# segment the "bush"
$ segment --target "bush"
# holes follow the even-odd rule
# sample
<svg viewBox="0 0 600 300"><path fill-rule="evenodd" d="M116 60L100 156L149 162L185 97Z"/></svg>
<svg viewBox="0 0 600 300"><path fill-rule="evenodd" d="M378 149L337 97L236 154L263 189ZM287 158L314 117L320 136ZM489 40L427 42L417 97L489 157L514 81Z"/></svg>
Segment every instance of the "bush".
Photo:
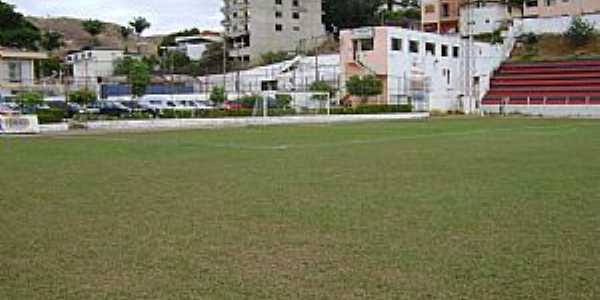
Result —
<svg viewBox="0 0 600 300"><path fill-rule="evenodd" d="M570 27L564 35L570 43L576 46L582 46L586 44L592 40L596 34L596 31L594 25L577 15L572 21Z"/></svg>
<svg viewBox="0 0 600 300"><path fill-rule="evenodd" d="M69 95L69 101L84 106L97 100L97 94L93 91L84 88L78 91L71 92Z"/></svg>
<svg viewBox="0 0 600 300"><path fill-rule="evenodd" d="M61 109L45 109L41 110L38 110L36 114L37 114L38 120L40 124L60 123L63 122L64 116L65 118L66 111Z"/></svg>
<svg viewBox="0 0 600 300"><path fill-rule="evenodd" d="M369 97L381 95L383 92L383 82L374 75L370 75L360 76L355 75L350 78L347 82L347 87L348 91L351 95L360 97L363 104L366 103Z"/></svg>
<svg viewBox="0 0 600 300"><path fill-rule="evenodd" d="M363 106L353 107L331 108L331 114L338 114L342 115L353 114L371 114L394 113L403 113L412 112L412 105L361 105Z"/></svg>

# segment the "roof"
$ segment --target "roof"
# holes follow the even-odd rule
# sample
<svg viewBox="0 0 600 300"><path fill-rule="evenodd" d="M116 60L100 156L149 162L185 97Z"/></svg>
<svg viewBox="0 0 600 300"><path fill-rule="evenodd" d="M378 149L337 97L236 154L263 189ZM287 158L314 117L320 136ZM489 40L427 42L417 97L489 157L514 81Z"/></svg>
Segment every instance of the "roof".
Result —
<svg viewBox="0 0 600 300"><path fill-rule="evenodd" d="M0 58L26 59L35 60L43 60L48 59L48 54L44 52L24 51L19 50L15 49L4 48L0 48Z"/></svg>

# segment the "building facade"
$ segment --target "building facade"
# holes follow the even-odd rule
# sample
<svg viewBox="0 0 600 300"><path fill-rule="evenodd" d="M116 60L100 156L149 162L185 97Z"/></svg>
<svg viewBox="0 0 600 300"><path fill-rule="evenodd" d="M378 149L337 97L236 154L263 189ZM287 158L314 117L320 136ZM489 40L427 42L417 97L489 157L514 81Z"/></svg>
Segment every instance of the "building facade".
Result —
<svg viewBox="0 0 600 300"><path fill-rule="evenodd" d="M507 57L510 47L480 43L471 44L457 35L443 35L410 30L394 27L375 27L341 31L340 60L343 83L353 76L374 75L384 83L384 90L381 96L368 100L380 104L399 104L412 103L417 110L463 111L469 113L476 111L479 106L479 101L487 89L490 75Z"/></svg>
<svg viewBox="0 0 600 300"><path fill-rule="evenodd" d="M83 50L72 53L66 56L65 62L72 67L73 85L76 87L87 87L93 89L97 88L98 84L102 82L103 78L114 76L115 64L119 59L123 59L125 56L125 51L118 49L112 49L94 48L96 49Z"/></svg>
<svg viewBox="0 0 600 300"><path fill-rule="evenodd" d="M459 25L459 8L460 0L423 0L421 5L422 13L422 30L426 32L441 33L458 33Z"/></svg>
<svg viewBox="0 0 600 300"><path fill-rule="evenodd" d="M0 97L12 96L21 91L30 90L35 87L36 82L35 62L48 59L47 53L35 52L25 52L17 50L4 48L0 48Z"/></svg>
<svg viewBox="0 0 600 300"><path fill-rule="evenodd" d="M460 32L463 36L484 34L493 32L500 29L506 30L512 23L513 18L518 18L522 17L522 7L518 6L512 6L504 0L471 0L460 3L459 20L459 26Z"/></svg>
<svg viewBox="0 0 600 300"><path fill-rule="evenodd" d="M600 14L600 1L596 0L526 0L524 6L524 13L525 17L538 17L542 18L566 16L570 16L584 14Z"/></svg>
<svg viewBox="0 0 600 300"><path fill-rule="evenodd" d="M325 31L322 22L322 0L224 0L224 5L222 9L225 18L222 23L225 28L225 34L231 42L229 54L231 58L246 62L260 62L261 55L267 52L294 52L298 50L306 50L317 45L323 38Z"/></svg>

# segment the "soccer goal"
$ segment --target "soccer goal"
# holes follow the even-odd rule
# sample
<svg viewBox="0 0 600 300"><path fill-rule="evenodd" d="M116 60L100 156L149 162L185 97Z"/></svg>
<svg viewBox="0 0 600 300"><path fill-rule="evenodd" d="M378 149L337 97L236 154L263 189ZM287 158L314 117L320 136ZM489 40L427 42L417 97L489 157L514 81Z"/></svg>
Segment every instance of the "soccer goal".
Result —
<svg viewBox="0 0 600 300"><path fill-rule="evenodd" d="M261 116L265 117L270 116L295 115L331 115L331 98L329 93L325 92L266 92L261 94L261 97L255 103L253 110L253 116Z"/></svg>

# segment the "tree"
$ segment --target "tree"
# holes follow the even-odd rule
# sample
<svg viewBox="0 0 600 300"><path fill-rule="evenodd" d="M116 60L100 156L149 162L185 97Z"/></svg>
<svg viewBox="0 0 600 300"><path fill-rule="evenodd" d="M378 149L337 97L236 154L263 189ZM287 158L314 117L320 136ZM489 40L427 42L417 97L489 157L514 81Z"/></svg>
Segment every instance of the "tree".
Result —
<svg viewBox="0 0 600 300"><path fill-rule="evenodd" d="M148 22L146 18L142 17L135 17L129 24L134 30L137 35L140 36L147 29L151 27L151 23Z"/></svg>
<svg viewBox="0 0 600 300"><path fill-rule="evenodd" d="M43 96L41 93L37 92L25 92L17 94L15 101L20 107L23 110L29 112L35 112L36 108L36 106L42 104L43 102Z"/></svg>
<svg viewBox="0 0 600 300"><path fill-rule="evenodd" d="M225 102L227 97L225 90L225 88L220 86L216 86L212 88L210 95L210 100L217 104L221 104Z"/></svg>
<svg viewBox="0 0 600 300"><path fill-rule="evenodd" d="M328 31L333 32L342 29L354 28L376 25L380 22L379 13L380 7L384 4L386 4L386 0L323 0L323 10L324 12L323 21Z"/></svg>
<svg viewBox="0 0 600 300"><path fill-rule="evenodd" d="M59 49L64 46L63 37L61 33L53 31L48 31L43 34L41 41L41 47L46 50L49 51L53 51Z"/></svg>
<svg viewBox="0 0 600 300"><path fill-rule="evenodd" d="M120 29L120 33L123 40L127 40L129 37L133 32L134 31L133 28L125 26L121 26Z"/></svg>
<svg viewBox="0 0 600 300"><path fill-rule="evenodd" d="M213 43L208 45L206 51L203 53L201 58L197 65L197 74L193 74L196 75L217 74L223 71L223 43Z"/></svg>
<svg viewBox="0 0 600 300"><path fill-rule="evenodd" d="M270 51L261 55L261 58L262 64L267 65L278 63L288 60L292 58L293 57L286 52L282 51L276 52Z"/></svg>
<svg viewBox="0 0 600 300"><path fill-rule="evenodd" d="M161 69L167 72L171 71L176 72L182 68L186 67L190 63L190 59L186 54L176 51L168 51L164 56L161 62Z"/></svg>
<svg viewBox="0 0 600 300"><path fill-rule="evenodd" d="M585 20L579 16L574 17L568 30L564 35L574 46L582 46L586 44L592 40L595 36L596 32L595 28L593 24Z"/></svg>
<svg viewBox="0 0 600 300"><path fill-rule="evenodd" d="M309 90L313 92L324 92L329 93L330 97L334 95L336 91L331 85L325 81L319 80L321 81L315 81L310 85Z"/></svg>
<svg viewBox="0 0 600 300"><path fill-rule="evenodd" d="M103 32L104 28L104 24L101 21L93 19L83 20L82 23L83 29L87 32L93 37L95 37Z"/></svg>
<svg viewBox="0 0 600 300"><path fill-rule="evenodd" d="M97 100L97 96L95 92L88 89L83 89L69 93L69 101L80 105L85 107L86 106L91 103Z"/></svg>
<svg viewBox="0 0 600 300"><path fill-rule="evenodd" d="M383 92L383 82L373 75L359 76L355 75L350 78L346 83L348 91L351 95L356 96L361 98L361 102L364 104L367 102L369 97L381 95Z"/></svg>
<svg viewBox="0 0 600 300"><path fill-rule="evenodd" d="M0 45L6 47L22 48L32 50L37 50L41 39L41 35L39 29L26 19L22 14L15 12L15 6L0 1Z"/></svg>
<svg viewBox="0 0 600 300"><path fill-rule="evenodd" d="M57 77L62 69L62 58L61 58L57 56L53 56L49 58L50 59L40 61L39 66L36 70L37 72L38 70L38 77Z"/></svg>
<svg viewBox="0 0 600 300"><path fill-rule="evenodd" d="M142 61L134 61L131 65L128 74L128 81L131 86L131 90L133 95L137 97L140 97L144 95L147 87L151 81L151 77L150 68L147 64Z"/></svg>

